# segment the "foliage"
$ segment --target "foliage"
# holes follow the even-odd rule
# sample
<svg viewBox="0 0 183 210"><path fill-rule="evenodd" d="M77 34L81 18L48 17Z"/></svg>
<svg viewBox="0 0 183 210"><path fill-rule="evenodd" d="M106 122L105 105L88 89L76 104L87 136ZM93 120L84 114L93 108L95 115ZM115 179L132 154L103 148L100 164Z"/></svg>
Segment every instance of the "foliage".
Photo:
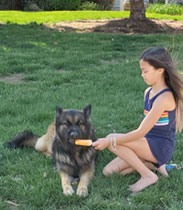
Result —
<svg viewBox="0 0 183 210"><path fill-rule="evenodd" d="M40 8L47 11L60 10L76 10L78 9L80 4L81 4L81 0L36 0L36 2Z"/></svg>
<svg viewBox="0 0 183 210"><path fill-rule="evenodd" d="M104 10L109 10L113 7L114 1L115 0L88 0L88 1L97 3L97 4L101 5Z"/></svg>
<svg viewBox="0 0 183 210"><path fill-rule="evenodd" d="M100 10L103 8L97 4L93 2L85 1L87 2L83 2L79 8L79 10Z"/></svg>
<svg viewBox="0 0 183 210"><path fill-rule="evenodd" d="M165 0L158 0L157 3L161 4L165 4Z"/></svg>
<svg viewBox="0 0 183 210"><path fill-rule="evenodd" d="M23 10L23 0L1 0L0 3L0 10Z"/></svg>
<svg viewBox="0 0 183 210"><path fill-rule="evenodd" d="M150 6L147 10L147 12L152 13L164 14L175 15L182 15L183 13L183 5L171 4L153 4L155 5L150 5Z"/></svg>

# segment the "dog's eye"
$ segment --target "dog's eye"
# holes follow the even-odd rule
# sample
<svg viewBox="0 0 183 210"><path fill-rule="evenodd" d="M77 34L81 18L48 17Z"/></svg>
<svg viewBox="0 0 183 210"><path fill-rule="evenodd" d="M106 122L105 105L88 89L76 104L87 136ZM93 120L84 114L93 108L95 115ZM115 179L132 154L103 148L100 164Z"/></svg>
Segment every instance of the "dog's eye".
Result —
<svg viewBox="0 0 183 210"><path fill-rule="evenodd" d="M69 126L71 123L67 120L63 122L62 125Z"/></svg>
<svg viewBox="0 0 183 210"><path fill-rule="evenodd" d="M77 125L82 126L84 125L84 122L80 120L77 122Z"/></svg>

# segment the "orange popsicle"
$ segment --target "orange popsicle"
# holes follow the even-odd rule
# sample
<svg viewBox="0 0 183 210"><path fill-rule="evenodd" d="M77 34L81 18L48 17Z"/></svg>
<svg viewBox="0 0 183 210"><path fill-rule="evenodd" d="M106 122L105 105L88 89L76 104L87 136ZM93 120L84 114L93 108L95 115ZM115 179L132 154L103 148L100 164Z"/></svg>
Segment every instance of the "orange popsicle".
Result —
<svg viewBox="0 0 183 210"><path fill-rule="evenodd" d="M88 139L77 139L75 142L76 145L87 146L91 146L92 144L92 140Z"/></svg>

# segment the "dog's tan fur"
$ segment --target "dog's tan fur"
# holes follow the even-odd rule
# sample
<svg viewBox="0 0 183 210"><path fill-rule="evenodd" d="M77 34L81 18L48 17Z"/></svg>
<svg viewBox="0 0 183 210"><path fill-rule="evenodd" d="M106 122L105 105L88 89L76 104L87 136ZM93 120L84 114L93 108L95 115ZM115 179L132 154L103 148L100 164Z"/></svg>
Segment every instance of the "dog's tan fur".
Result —
<svg viewBox="0 0 183 210"><path fill-rule="evenodd" d="M44 135L39 138L38 139L35 145L35 149L40 152L46 155L47 156L51 156L52 150L52 143L55 131L55 120L54 122L50 124L45 135Z"/></svg>

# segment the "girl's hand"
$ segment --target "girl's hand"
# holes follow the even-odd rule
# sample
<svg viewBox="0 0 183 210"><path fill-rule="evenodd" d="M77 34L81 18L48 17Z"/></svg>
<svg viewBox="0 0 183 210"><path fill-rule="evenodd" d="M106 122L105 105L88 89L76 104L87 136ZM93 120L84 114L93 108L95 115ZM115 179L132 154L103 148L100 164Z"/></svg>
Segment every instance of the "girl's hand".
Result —
<svg viewBox="0 0 183 210"><path fill-rule="evenodd" d="M92 144L93 147L97 150L103 150L107 147L109 146L110 142L109 138L101 138L99 139L93 143Z"/></svg>

